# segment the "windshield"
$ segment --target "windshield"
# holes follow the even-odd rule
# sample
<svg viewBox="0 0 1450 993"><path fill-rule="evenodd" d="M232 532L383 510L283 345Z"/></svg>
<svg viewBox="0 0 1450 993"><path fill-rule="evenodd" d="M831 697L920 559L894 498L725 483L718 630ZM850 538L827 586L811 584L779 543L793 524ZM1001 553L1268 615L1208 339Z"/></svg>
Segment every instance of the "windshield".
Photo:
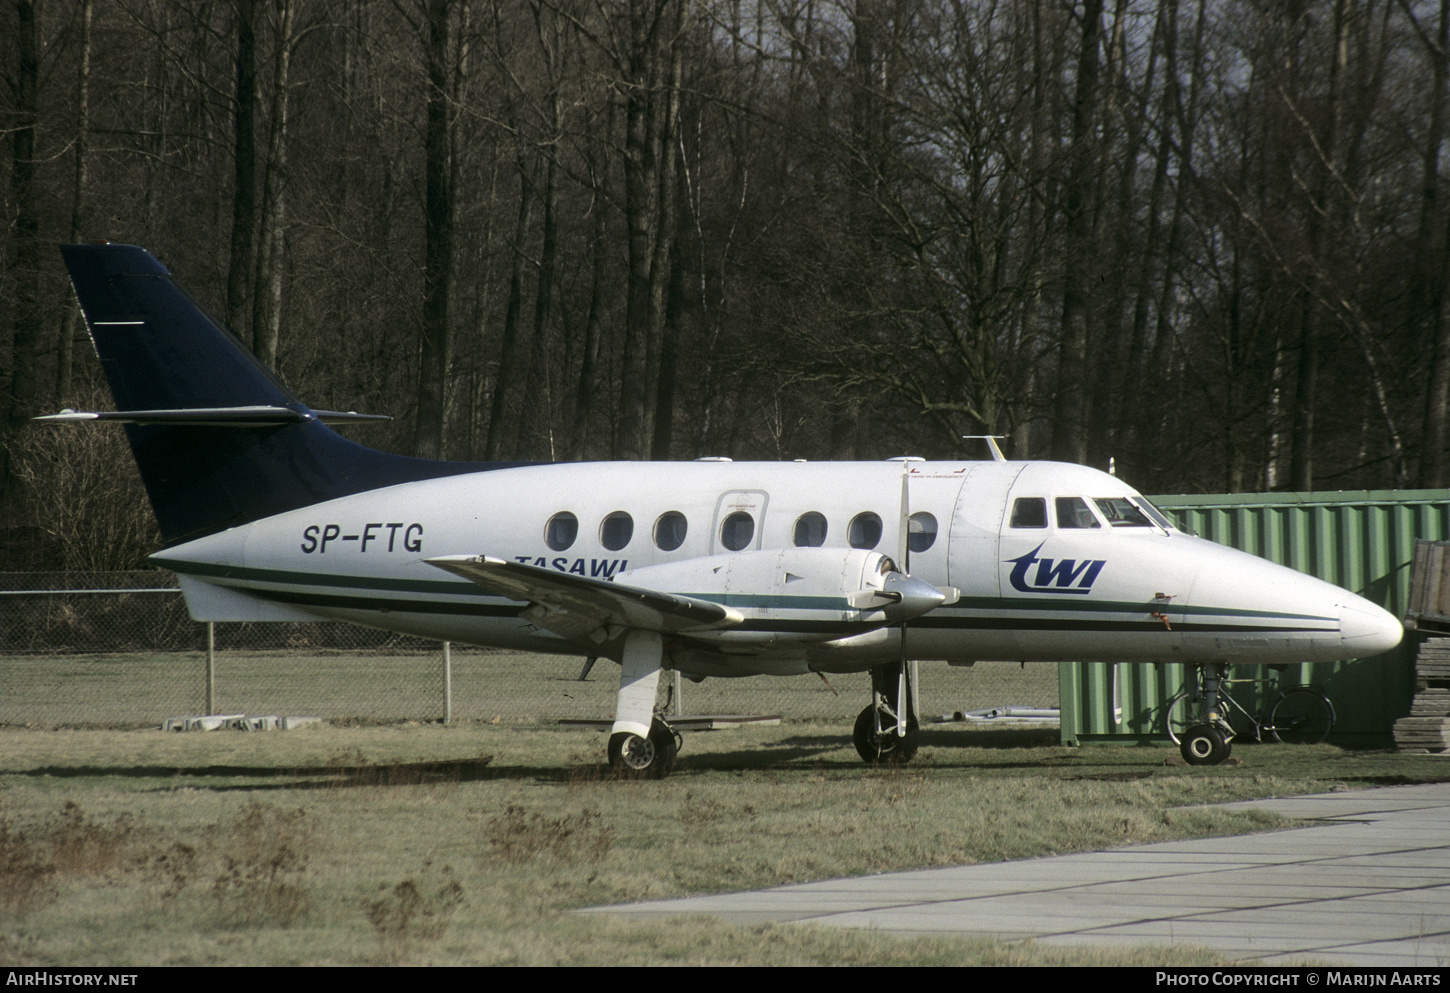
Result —
<svg viewBox="0 0 1450 993"><path fill-rule="evenodd" d="M1101 497L1092 499L1105 519L1114 527L1152 527L1154 522L1127 497Z"/></svg>
<svg viewBox="0 0 1450 993"><path fill-rule="evenodd" d="M1175 530L1175 525L1147 499L1140 496L1133 499L1134 504L1144 511L1156 523L1165 530Z"/></svg>

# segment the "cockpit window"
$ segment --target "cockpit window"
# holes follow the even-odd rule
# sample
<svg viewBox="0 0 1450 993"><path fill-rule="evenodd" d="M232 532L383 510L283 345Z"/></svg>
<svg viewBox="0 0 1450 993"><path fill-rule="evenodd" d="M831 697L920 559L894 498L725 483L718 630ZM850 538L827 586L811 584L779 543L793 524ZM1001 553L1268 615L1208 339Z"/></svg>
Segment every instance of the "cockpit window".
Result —
<svg viewBox="0 0 1450 993"><path fill-rule="evenodd" d="M1160 526L1166 530L1173 530L1176 526L1147 499L1142 497L1137 497L1132 501Z"/></svg>
<svg viewBox="0 0 1450 993"><path fill-rule="evenodd" d="M1101 524L1083 499L1079 497L1058 497L1055 501L1058 529L1089 529L1100 528Z"/></svg>
<svg viewBox="0 0 1450 993"><path fill-rule="evenodd" d="M1125 497L1093 498L1094 503L1107 521L1114 527L1151 527L1153 523L1146 514Z"/></svg>
<svg viewBox="0 0 1450 993"><path fill-rule="evenodd" d="M1046 504L1045 498L1018 498L1014 503L1011 517L1010 526L1014 528L1044 528L1048 527Z"/></svg>

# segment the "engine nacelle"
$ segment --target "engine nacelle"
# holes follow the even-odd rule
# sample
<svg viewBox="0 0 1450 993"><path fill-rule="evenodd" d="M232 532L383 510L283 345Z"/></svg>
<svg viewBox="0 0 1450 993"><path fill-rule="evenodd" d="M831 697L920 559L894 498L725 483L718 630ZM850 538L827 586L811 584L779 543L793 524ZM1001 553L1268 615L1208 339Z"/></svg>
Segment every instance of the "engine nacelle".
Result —
<svg viewBox="0 0 1450 993"><path fill-rule="evenodd" d="M724 554L628 570L615 576L618 583L673 592L718 603L739 611L748 621L740 628L698 633L697 638L724 643L822 642L850 637L868 629L896 623L921 614L948 600L948 594L899 572L892 559L876 551L833 548L787 548Z"/></svg>

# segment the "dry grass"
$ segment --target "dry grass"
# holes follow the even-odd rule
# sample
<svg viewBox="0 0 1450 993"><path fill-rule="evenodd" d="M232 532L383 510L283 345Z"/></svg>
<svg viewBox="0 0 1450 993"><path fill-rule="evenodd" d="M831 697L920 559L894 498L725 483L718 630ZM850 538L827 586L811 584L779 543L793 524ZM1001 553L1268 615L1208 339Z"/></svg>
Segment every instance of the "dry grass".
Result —
<svg viewBox="0 0 1450 993"><path fill-rule="evenodd" d="M1074 951L943 938L917 941L793 926L731 927L712 920L683 920L647 929L572 908L934 865L961 864L1277 826L1278 819L1205 807L1220 801L1450 776L1443 758L1343 752L1328 746L1243 748L1243 766L1199 769L1165 767L1167 749L1063 748L985 734L964 749L958 732L926 734L917 764L893 770L861 767L844 728L802 724L689 737L676 774L664 781L620 782L603 770L603 737L582 732L520 730L478 725L318 728L272 735L0 731L0 955L16 964L759 964L1201 964L1214 959L1194 950Z"/></svg>
<svg viewBox="0 0 1450 993"><path fill-rule="evenodd" d="M516 863L520 863L543 859L559 862L597 864L604 860L614 843L615 829L602 824L602 815L596 810L586 810L561 817L551 817L536 811L530 812L517 805L509 805L503 814L490 818L484 826L483 836L488 848L487 858Z"/></svg>
<svg viewBox="0 0 1450 993"><path fill-rule="evenodd" d="M435 870L431 862L425 862L419 877L406 879L391 887L380 886L381 896L363 904L377 939L381 958L386 964L396 964L413 958L430 948L445 935L454 915L464 899L464 890L448 866Z"/></svg>

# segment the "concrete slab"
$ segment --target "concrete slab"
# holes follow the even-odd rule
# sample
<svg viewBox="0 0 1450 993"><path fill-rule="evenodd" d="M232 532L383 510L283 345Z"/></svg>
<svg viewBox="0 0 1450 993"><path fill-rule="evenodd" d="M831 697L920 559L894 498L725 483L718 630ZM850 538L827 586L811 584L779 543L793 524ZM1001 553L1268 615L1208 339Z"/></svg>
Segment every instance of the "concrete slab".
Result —
<svg viewBox="0 0 1450 993"><path fill-rule="evenodd" d="M1341 965L1442 967L1450 961L1450 784L1431 784L1234 803L1227 808L1259 808L1318 823L1305 828L1245 836L1162 843L1018 862L924 870L789 886L766 890L583 910L643 918L702 913L738 923L789 921L911 935L957 934L1058 945L1197 945L1256 964L1292 964L1310 960Z"/></svg>

